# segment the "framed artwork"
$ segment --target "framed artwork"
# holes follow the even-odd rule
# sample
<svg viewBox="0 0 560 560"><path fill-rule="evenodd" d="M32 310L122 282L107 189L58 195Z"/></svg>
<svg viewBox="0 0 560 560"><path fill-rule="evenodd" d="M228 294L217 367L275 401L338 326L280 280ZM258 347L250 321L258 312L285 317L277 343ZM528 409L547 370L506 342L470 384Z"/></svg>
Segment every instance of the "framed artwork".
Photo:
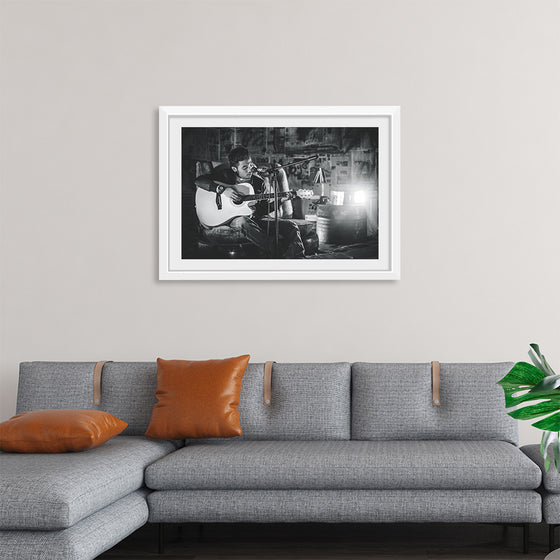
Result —
<svg viewBox="0 0 560 560"><path fill-rule="evenodd" d="M169 280L398 280L400 276L400 107L293 107L161 106L159 112L159 279Z"/></svg>

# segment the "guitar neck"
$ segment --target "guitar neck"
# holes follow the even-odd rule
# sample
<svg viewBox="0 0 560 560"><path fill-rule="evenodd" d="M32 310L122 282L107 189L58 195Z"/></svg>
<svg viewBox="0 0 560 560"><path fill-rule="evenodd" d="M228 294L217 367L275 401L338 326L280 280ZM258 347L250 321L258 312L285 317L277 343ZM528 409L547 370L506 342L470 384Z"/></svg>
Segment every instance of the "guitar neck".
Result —
<svg viewBox="0 0 560 560"><path fill-rule="evenodd" d="M243 195L243 201L256 201L270 199L274 198L276 194L269 192L264 193ZM278 192L278 197L281 198L288 196L289 197L293 197L298 195L297 191L292 190L286 191ZM216 180L213 180L215 184L222 186L226 188L235 188L236 185L227 184Z"/></svg>
<svg viewBox="0 0 560 560"><path fill-rule="evenodd" d="M246 201L270 199L275 197L275 193L262 193L260 194L246 195L242 198ZM282 192L278 192L278 198L282 198L286 196L295 194L294 191L284 191Z"/></svg>

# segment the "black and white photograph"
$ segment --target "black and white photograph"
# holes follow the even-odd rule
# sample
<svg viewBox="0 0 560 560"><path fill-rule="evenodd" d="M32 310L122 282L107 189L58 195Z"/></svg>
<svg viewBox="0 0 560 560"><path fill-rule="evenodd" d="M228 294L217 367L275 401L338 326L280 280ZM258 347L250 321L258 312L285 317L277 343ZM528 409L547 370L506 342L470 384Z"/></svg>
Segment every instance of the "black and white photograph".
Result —
<svg viewBox="0 0 560 560"><path fill-rule="evenodd" d="M249 128L195 128L183 127L182 132L182 258L217 259L376 259L378 255L378 128L309 128L301 127Z"/></svg>
<svg viewBox="0 0 560 560"><path fill-rule="evenodd" d="M162 108L160 112L160 220L162 279L193 277L191 273L203 273L205 278L235 278L246 272L247 276L262 279L326 277L361 277L368 272L380 272L379 278L396 279L398 262L398 108L269 108L235 108Z"/></svg>

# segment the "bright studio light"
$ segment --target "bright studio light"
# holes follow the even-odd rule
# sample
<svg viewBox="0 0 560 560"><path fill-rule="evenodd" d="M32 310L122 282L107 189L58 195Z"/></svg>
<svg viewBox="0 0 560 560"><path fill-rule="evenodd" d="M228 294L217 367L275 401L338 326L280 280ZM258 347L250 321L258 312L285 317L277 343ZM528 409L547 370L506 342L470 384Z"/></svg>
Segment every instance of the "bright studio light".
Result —
<svg viewBox="0 0 560 560"><path fill-rule="evenodd" d="M360 191L356 191L354 194L354 203L357 204L365 204L366 200L366 192L362 190Z"/></svg>

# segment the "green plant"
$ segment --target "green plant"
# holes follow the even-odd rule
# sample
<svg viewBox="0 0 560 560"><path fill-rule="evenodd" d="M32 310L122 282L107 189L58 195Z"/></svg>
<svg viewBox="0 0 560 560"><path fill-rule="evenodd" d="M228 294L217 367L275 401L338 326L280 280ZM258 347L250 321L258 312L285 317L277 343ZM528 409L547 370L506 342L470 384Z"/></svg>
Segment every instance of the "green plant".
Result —
<svg viewBox="0 0 560 560"><path fill-rule="evenodd" d="M555 374L537 344L530 344L529 356L533 364L525 362L517 362L502 380L497 383L503 387L505 395L505 405L508 415L519 420L527 420L544 417L531 425L543 431L541 442L541 453L545 459L545 470L548 471L553 457L555 467L560 473L560 375Z"/></svg>

